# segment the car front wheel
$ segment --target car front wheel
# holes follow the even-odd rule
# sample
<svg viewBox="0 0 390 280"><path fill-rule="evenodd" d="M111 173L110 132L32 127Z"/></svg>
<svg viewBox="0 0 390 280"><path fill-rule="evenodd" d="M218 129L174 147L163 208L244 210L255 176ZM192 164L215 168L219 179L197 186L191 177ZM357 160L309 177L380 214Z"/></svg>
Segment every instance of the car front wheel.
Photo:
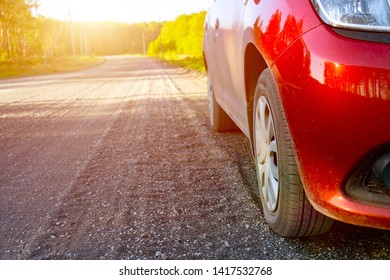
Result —
<svg viewBox="0 0 390 280"><path fill-rule="evenodd" d="M277 89L271 73L268 68L261 74L257 84L254 98L253 119L253 142L259 189L265 218L270 227L278 234L285 237L297 237L310 236L324 233L329 230L332 225L333 220L316 211L311 205L306 196L303 187L296 162L288 128Z"/></svg>

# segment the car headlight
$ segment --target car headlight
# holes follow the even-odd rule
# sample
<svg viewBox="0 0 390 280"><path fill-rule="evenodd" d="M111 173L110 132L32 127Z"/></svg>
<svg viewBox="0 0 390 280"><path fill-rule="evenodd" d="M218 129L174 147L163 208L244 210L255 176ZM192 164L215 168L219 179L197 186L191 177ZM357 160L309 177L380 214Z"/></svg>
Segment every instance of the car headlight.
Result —
<svg viewBox="0 0 390 280"><path fill-rule="evenodd" d="M325 23L335 27L351 29L384 32L390 32L390 0L311 0L315 9Z"/></svg>

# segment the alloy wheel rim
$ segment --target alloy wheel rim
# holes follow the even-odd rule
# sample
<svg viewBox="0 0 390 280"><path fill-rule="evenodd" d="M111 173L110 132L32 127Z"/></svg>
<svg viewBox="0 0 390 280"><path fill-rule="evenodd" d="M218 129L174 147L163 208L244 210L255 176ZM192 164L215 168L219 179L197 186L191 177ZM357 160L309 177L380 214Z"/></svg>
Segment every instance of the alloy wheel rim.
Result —
<svg viewBox="0 0 390 280"><path fill-rule="evenodd" d="M268 103L265 97L263 96L259 98L256 108L255 117L255 142L256 164L259 180L259 187L265 203L270 211L275 212L278 206L279 192L278 155L276 137L274 123L271 111Z"/></svg>

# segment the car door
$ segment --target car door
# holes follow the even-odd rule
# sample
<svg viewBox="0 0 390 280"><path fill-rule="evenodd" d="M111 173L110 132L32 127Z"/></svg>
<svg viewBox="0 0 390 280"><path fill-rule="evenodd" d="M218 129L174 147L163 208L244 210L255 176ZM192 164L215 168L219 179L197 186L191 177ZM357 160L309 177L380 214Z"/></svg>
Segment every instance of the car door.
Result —
<svg viewBox="0 0 390 280"><path fill-rule="evenodd" d="M206 56L208 71L207 71L212 84L214 94L216 99L218 103L222 103L223 91L219 73L220 69L217 63L217 59L216 58L218 51L216 48L216 44L218 40L219 34L219 27L218 12L221 2L224 2L224 0L215 0L212 6L208 12L205 21L205 33L203 45L204 51Z"/></svg>
<svg viewBox="0 0 390 280"><path fill-rule="evenodd" d="M242 58L243 46L242 42L243 28L242 18L246 9L247 0L219 0L219 4L214 16L216 24L215 31L217 33L214 48L216 57L216 64L219 69L219 78L221 85L221 89L223 93L222 103L220 104L232 119L238 124L241 129L245 129L247 124L246 101L245 94L242 87L243 81L243 63Z"/></svg>

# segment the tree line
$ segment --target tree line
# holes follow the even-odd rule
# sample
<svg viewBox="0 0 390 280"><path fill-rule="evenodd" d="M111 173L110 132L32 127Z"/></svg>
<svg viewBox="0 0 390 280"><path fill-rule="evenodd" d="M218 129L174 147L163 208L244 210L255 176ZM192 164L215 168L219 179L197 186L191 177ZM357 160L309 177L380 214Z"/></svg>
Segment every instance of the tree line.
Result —
<svg viewBox="0 0 390 280"><path fill-rule="evenodd" d="M197 58L202 57L202 47L203 29L206 12L204 11L199 13L195 13L190 15L181 15L176 20L163 23L158 38L149 44L148 54L154 56L172 55L175 56L179 55L189 56Z"/></svg>
<svg viewBox="0 0 390 280"><path fill-rule="evenodd" d="M33 44L35 35L34 28L35 20L31 11L37 7L37 2L33 0L0 0L0 59L2 60L9 59L16 56L26 56L29 48L34 48Z"/></svg>
<svg viewBox="0 0 390 280"><path fill-rule="evenodd" d="M8 61L20 58L43 57L47 58L73 55L82 56L128 54L142 54L157 55L162 52L182 54L196 57L201 55L201 45L205 12L189 15L180 16L174 21L160 23L156 22L130 24L113 22L72 22L68 20L63 21L44 17L37 14L38 0L0 0L0 61Z"/></svg>

